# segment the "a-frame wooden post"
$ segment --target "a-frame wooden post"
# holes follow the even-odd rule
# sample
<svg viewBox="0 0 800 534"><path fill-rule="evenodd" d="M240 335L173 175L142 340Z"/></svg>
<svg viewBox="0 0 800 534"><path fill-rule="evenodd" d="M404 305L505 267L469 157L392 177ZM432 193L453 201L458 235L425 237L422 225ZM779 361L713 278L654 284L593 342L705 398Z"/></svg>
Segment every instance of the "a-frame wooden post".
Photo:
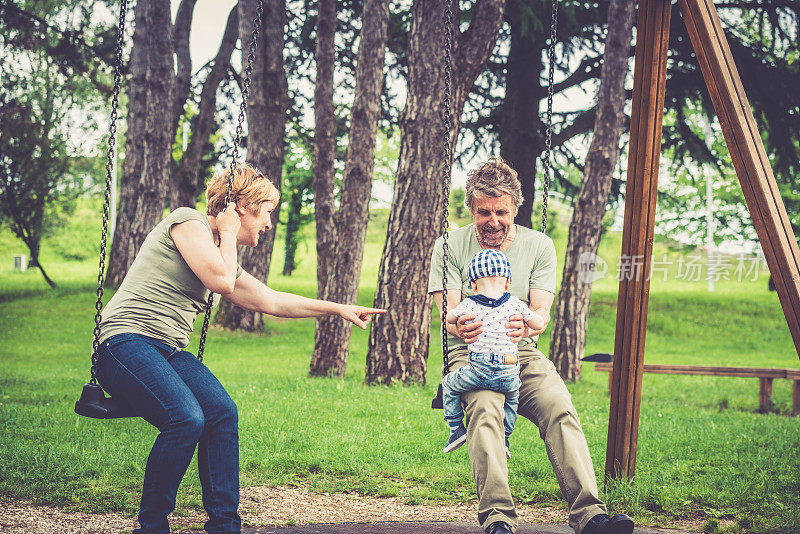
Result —
<svg viewBox="0 0 800 534"><path fill-rule="evenodd" d="M639 3L628 164L622 245L613 371L611 377L611 400L606 462L606 476L630 478L634 475L638 429L649 284L649 274L654 232L654 222L661 141L671 9L669 0L641 0Z"/></svg>
<svg viewBox="0 0 800 534"><path fill-rule="evenodd" d="M634 478L649 288L649 277L660 149L670 18L670 0L639 0L639 6L629 158L613 370L611 378L611 398L606 463L606 478ZM677 0L708 88L756 230L776 287L796 349L800 356L800 253L760 136L712 0Z"/></svg>
<svg viewBox="0 0 800 534"><path fill-rule="evenodd" d="M800 253L767 155L712 0L679 0L679 6L708 88L761 245L772 276L796 348L800 355Z"/></svg>

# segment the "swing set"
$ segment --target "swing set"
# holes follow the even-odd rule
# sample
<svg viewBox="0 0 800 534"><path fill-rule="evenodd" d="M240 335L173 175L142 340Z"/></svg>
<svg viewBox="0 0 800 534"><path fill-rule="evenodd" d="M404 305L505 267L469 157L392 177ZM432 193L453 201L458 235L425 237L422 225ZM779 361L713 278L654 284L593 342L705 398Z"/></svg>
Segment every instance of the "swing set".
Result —
<svg viewBox="0 0 800 534"><path fill-rule="evenodd" d="M622 277L619 286L606 460L606 478L634 478L642 381L649 286L649 272L651 261L668 53L671 0L639 0L629 154L621 256L643 258L630 277ZM764 147L712 0L678 0L678 6L689 34L716 112L760 242L762 246L796 349L800 355L800 253ZM128 407L105 395L96 378L96 366L99 343L108 223L124 28L127 0L121 0L117 43L100 256L90 382L85 384L75 412L90 418L107 419L137 416ZM450 185L450 160L452 45L453 19L452 0L444 0L444 30L445 65L443 154L445 165L443 176L443 252L446 264L448 249L448 205ZM543 203L541 231L546 231L548 193L551 170L553 82L558 0L552 0L548 82L546 146L544 160ZM258 0L243 88L227 190L226 205L229 199L242 131L264 0ZM212 306L213 293L207 303L198 352L201 362ZM442 338L444 371L449 371L447 336L443 327ZM442 408L441 384L431 407ZM443 289L446 296L447 272L443 270ZM442 317L447 314L447 301L443 298Z"/></svg>

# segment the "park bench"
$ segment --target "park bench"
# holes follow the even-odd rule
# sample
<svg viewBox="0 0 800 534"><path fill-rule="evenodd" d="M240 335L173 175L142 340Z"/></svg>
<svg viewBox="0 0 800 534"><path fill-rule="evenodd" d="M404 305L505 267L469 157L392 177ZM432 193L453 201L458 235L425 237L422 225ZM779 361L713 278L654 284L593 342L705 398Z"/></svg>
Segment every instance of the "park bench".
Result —
<svg viewBox="0 0 800 534"><path fill-rule="evenodd" d="M772 403L772 385L774 379L788 379L793 381L792 415L795 416L800 414L800 369L754 368L682 365L644 364L644 373L717 376L740 377L752 377L759 378L760 383L759 394L759 411L766 414ZM613 366L613 362L597 362L594 370L609 372L609 391L611 391L611 373Z"/></svg>

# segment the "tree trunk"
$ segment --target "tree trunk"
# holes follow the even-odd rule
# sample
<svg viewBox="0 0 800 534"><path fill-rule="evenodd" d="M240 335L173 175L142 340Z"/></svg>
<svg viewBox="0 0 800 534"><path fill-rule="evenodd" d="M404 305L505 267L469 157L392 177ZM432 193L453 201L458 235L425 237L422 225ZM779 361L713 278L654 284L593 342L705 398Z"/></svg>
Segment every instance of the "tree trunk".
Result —
<svg viewBox="0 0 800 534"><path fill-rule="evenodd" d="M169 177L173 131L164 122L164 110L171 110L173 105L174 68L172 30L169 1L164 0L137 3L135 14L136 22L131 62L132 76L130 94L128 127L120 203L116 230L110 254L107 284L117 287L122 281L147 234L163 215L164 200Z"/></svg>
<svg viewBox="0 0 800 534"><path fill-rule="evenodd" d="M195 207L197 197L202 188L202 178L200 174L202 159L208 145L210 136L215 123L216 99L219 86L229 69L231 55L236 46L239 28L239 9L233 8L230 12L220 46L210 71L202 87L199 110L192 129L192 137L171 180L170 206L172 210L182 206Z"/></svg>
<svg viewBox="0 0 800 534"><path fill-rule="evenodd" d="M285 0L266 0L264 4L262 23L253 71L251 93L248 102L247 122L248 120L247 161L263 172L281 190L286 115L288 100L288 89L283 60L285 14ZM243 269L262 281L267 281L275 236L275 229L262 235L257 247L244 247L240 254L240 264ZM234 306L223 300L214 322L228 328L249 331L263 331L263 320L261 312L252 312ZM247 52L251 39L256 4L255 0L240 0L239 35L245 51L242 55L242 73L247 65ZM279 220L280 203L272 213L273 225Z"/></svg>
<svg viewBox="0 0 800 534"><path fill-rule="evenodd" d="M324 299L347 304L356 304L369 213L375 153L376 137L379 115L389 13L389 0L366 0L364 6L361 39L359 44L354 104L352 108L347 155L340 207L336 215L336 253L332 269L328 273L324 293ZM315 339L315 346L309 374L313 376L345 376L352 324L337 316L318 318Z"/></svg>
<svg viewBox="0 0 800 534"><path fill-rule="evenodd" d="M445 127L442 120L444 81L443 12L440 3L416 0L412 8L411 33L409 42L408 98L401 120L402 139L393 202L389 218L386 243L381 261L375 307L391 309L390 313L380 317L371 329L367 357L366 380L368 384L391 383L395 381L424 383L426 378L431 316L431 299L426 292L433 243L440 233L443 204L442 179L450 179L449 171L465 98L489 57L499 32L504 4L503 0L479 0L475 5L469 28L461 35L455 26L453 82L453 124L449 160L443 155L442 144ZM454 21L460 20L456 3L454 7Z"/></svg>
<svg viewBox="0 0 800 534"><path fill-rule="evenodd" d="M40 271L44 278L51 288L56 289L57 285L47 274L44 269L42 265L37 260L37 267Z"/></svg>
<svg viewBox="0 0 800 534"><path fill-rule="evenodd" d="M146 114L146 94L148 55L147 44L147 3L139 2L135 5L134 18L134 28L130 58L131 80L129 87L128 104L127 129L120 187L120 195L116 225L111 240L105 284L115 288L120 285L138 249L131 233L131 227L137 215L135 203L138 185L144 166L144 125Z"/></svg>
<svg viewBox="0 0 800 534"><path fill-rule="evenodd" d="M337 11L336 0L319 0L318 9L316 55L316 75L314 105L315 113L314 151L313 160L315 220L316 225L317 275L317 296L322 299L327 279L329 266L333 264L333 247L336 238L334 220L334 162L336 146L335 127L335 112L333 100L335 53L334 39L337 20Z"/></svg>
<svg viewBox="0 0 800 534"><path fill-rule="evenodd" d="M183 114L186 101L189 96L191 89L192 67L190 49L190 30L196 0L181 0L176 16L173 32L174 41L173 46L177 62L177 68L172 103L172 134L174 139L180 119Z"/></svg>
<svg viewBox="0 0 800 534"><path fill-rule="evenodd" d="M288 209L285 233L284 250L284 264L282 274L285 276L291 276L296 267L296 252L301 239L299 234L302 225L303 191L294 190L289 198L287 209Z"/></svg>
<svg viewBox="0 0 800 534"><path fill-rule="evenodd" d="M52 288L56 288L57 284L48 276L39 260L40 241L36 241L38 242L34 245L27 242L30 255L30 259L28 263L28 267L37 267L40 271L43 277L48 284Z"/></svg>
<svg viewBox="0 0 800 534"><path fill-rule="evenodd" d="M517 171L522 187L523 201L514 222L532 229L532 215L535 196L535 180L537 160L545 148L545 143L541 133L543 125L539 115L539 105L541 100L546 97L546 91L541 84L540 77L544 68L542 61L542 51L546 47L544 30L537 32L525 23L520 2L509 2L506 18L510 25L511 41L506 70L506 92L503 102L499 137L502 157Z"/></svg>
<svg viewBox="0 0 800 534"><path fill-rule="evenodd" d="M623 128L625 97L624 82L629 69L628 62L634 20L635 4L626 0L611 0L608 17L608 30L599 90L594 134L587 157L583 183L574 207L569 233L563 276L556 306L554 326L551 338L550 356L564 380L576 380L580 377L591 291L591 272L581 268L592 262L596 254L602 229L602 220L607 208L613 170L619 154L619 141Z"/></svg>

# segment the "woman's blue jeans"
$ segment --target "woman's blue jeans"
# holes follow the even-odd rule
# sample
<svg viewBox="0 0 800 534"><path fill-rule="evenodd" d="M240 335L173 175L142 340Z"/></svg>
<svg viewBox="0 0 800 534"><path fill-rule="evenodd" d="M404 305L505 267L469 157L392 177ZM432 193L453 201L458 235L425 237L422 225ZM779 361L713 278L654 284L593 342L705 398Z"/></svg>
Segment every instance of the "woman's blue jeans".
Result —
<svg viewBox="0 0 800 534"><path fill-rule="evenodd" d="M117 400L130 404L141 417L160 430L147 460L138 520L141 526L135 533L169 533L168 515L174 510L177 491L197 446L199 476L201 480L203 505L209 517L204 529L214 533L241 532L241 521L238 514L239 490L238 414L236 405L220 383L207 367L189 352L171 347L159 341L139 334L126 333L113 336L101 344L98 353L97 377L102 387Z"/></svg>

